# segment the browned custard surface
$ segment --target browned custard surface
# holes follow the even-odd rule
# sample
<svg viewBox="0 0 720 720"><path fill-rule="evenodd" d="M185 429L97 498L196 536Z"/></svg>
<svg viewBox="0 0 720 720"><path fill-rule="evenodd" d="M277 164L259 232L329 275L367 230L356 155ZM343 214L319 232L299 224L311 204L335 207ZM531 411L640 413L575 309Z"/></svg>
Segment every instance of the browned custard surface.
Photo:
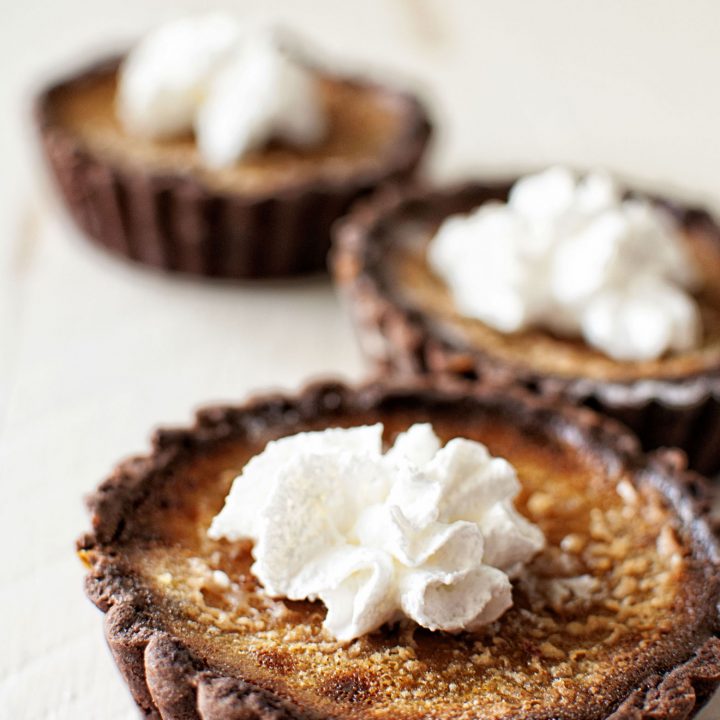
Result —
<svg viewBox="0 0 720 720"><path fill-rule="evenodd" d="M286 146L274 145L250 154L235 165L220 170L205 167L192 136L160 141L129 136L122 128L115 111L117 77L115 71L90 74L55 91L51 107L57 122L82 139L90 150L123 165L145 168L149 172L190 174L214 190L248 193L278 190L311 180L337 182L365 171L370 172L383 162L384 156L397 141L407 124L407 110L398 98L379 89L323 76L318 77L321 99L325 106L329 126L327 138L316 148L299 150Z"/></svg>
<svg viewBox="0 0 720 720"><path fill-rule="evenodd" d="M426 248L440 223L417 223L410 218L401 218L381 239L382 259L377 268L388 291L406 308L421 313L433 333L461 349L467 348L485 353L490 357L536 372L564 377L584 377L593 379L622 381L646 378L676 378L716 367L720 359L720 245L699 230L685 235L704 279L703 292L698 296L704 336L701 346L689 352L669 355L650 361L618 361L589 346L580 339L556 336L542 329L531 329L515 333L502 333L479 320L464 316L455 308L451 293L445 284L432 270L427 261Z"/></svg>
<svg viewBox="0 0 720 720"><path fill-rule="evenodd" d="M612 477L588 454L556 441L521 432L492 416L473 418L471 424L456 416L411 418L399 411L335 419L335 426L385 422L387 441L415 421L430 419L444 442L459 435L483 442L493 454L505 457L516 467L523 489L516 506L543 530L549 545L533 562L526 576L515 583L514 607L482 633L453 635L428 632L411 624L385 629L342 646L321 628L325 610L321 604L268 599L250 574L249 544L210 541L205 534L212 518L220 510L233 478L270 437L250 448L230 441L176 469L135 513L141 521L115 550L149 589L165 626L199 656L225 673L238 676L334 718L531 718L550 706L570 719L575 707L582 707L586 718L603 717L650 673L664 670L688 657L700 631L687 627L686 612L693 594L700 591L702 572L694 568L660 494L650 487L638 490L623 477ZM233 582L229 588L216 570L225 572ZM291 432L315 428L305 425Z"/></svg>

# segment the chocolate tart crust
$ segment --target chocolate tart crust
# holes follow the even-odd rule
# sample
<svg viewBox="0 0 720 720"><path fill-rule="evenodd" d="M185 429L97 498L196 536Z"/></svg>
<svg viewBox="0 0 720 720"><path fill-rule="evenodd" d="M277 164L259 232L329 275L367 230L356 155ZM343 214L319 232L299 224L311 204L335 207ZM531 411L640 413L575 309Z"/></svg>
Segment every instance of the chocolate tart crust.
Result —
<svg viewBox="0 0 720 720"><path fill-rule="evenodd" d="M401 214L432 207L436 218L467 211L485 201L504 199L513 182L493 184L468 183L442 190L423 188L389 188L358 204L351 214L337 225L330 262L335 279L342 290L355 323L363 351L380 372L402 376L445 375L506 385L518 385L542 395L565 398L574 404L582 404L623 422L637 434L647 450L663 447L678 447L686 452L690 468L709 476L720 472L720 365L674 378L643 378L624 381L564 376L541 372L525 365L512 364L466 342L452 339L438 332L425 314L406 303L393 286L384 280L376 270L382 263L383 241L377 236ZM681 226L688 229L701 228L710 234L720 249L720 227L704 209L679 205L662 198L652 198L672 214Z"/></svg>
<svg viewBox="0 0 720 720"><path fill-rule="evenodd" d="M164 623L162 615L154 606L149 590L123 566L114 546L133 532L141 505L177 464L207 452L226 440L257 441L268 428L341 415L351 413L392 411L402 407L414 412L451 406L459 412L481 406L499 409L509 422L517 421L529 431L548 432L548 428L561 437L569 437L603 459L608 472L630 471L634 480L658 490L680 522L688 546L706 569L706 590L715 600L707 606L688 608L690 618L702 628L704 640L696 647L684 650L686 659L663 673L650 673L632 692L607 711L606 720L684 719L692 717L720 683L720 620L716 601L720 598L720 549L704 517L707 508L705 480L684 469L684 455L667 449L643 456L636 439L620 425L583 408L571 408L516 390L503 391L474 384L444 383L435 387L419 382L404 386L368 385L354 389L335 382L313 384L295 396L274 395L256 398L239 407L219 406L200 410L193 427L183 430L159 430L154 435L151 455L125 460L88 500L93 530L78 541L78 551L90 569L86 582L87 595L106 614L105 630L110 649L141 711L150 718L217 720L293 720L327 717L298 706L241 678L224 672L222 665L193 653ZM522 717L526 720L583 720L588 716L581 706L569 711L538 710Z"/></svg>
<svg viewBox="0 0 720 720"><path fill-rule="evenodd" d="M121 58L115 57L95 64L47 87L36 100L35 113L45 155L72 218L91 240L117 255L167 271L228 278L281 277L325 271L331 224L346 212L355 200L370 193L385 181L403 182L414 175L431 135L431 124L423 106L412 96L363 81L337 78L348 86L369 89L402 107L405 127L381 162L338 179L306 178L275 191L244 193L212 188L186 172L162 172L138 163L122 165L87 147L82 138L58 121L53 110L54 99L60 94L116 71Z"/></svg>

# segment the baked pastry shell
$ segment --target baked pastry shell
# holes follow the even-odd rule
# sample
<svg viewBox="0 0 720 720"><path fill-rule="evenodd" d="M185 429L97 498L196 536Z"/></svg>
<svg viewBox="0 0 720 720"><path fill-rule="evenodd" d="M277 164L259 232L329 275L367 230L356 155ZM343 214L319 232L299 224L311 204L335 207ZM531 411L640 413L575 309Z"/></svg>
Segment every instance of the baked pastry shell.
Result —
<svg viewBox="0 0 720 720"><path fill-rule="evenodd" d="M122 58L114 57L92 65L46 87L36 99L35 114L45 156L71 217L90 240L119 256L165 271L235 279L291 276L325 271L331 226L358 199L388 181L403 182L413 176L423 156L431 134L431 123L423 106L413 96L364 81L342 78L343 82L380 93L403 107L406 118L405 126L381 161L370 168L359 168L342 179L306 178L275 191L265 190L251 193L211 188L189 172L162 172L139 163L121 164L89 148L77 134L59 122L53 110L55 96L115 71Z"/></svg>
<svg viewBox="0 0 720 720"><path fill-rule="evenodd" d="M436 332L427 316L404 301L372 268L384 251L378 231L392 224L395 217L416 207L436 206L439 219L488 201L505 199L514 181L493 183L468 183L444 189L396 188L379 192L368 201L359 203L351 214L337 225L330 265L355 324L361 347L378 372L385 376L449 376L511 386L516 385L549 397L560 397L576 405L584 405L623 422L636 433L647 450L663 447L678 447L686 453L691 468L710 477L720 472L720 365L674 378L645 378L622 381L564 376L541 372L528 366L506 362L482 348L452 341ZM720 248L720 228L709 214L701 208L680 205L663 198L652 198L672 214L683 228L700 227L710 235Z"/></svg>
<svg viewBox="0 0 720 720"><path fill-rule="evenodd" d="M193 428L156 431L150 455L125 460L89 498L93 530L78 540L80 554L92 553L97 557L85 582L89 598L105 613L105 632L112 654L139 707L147 718L225 720L240 718L283 720L320 717L242 678L224 673L221 666L198 656L163 624L161 613L155 610L145 588L117 562L114 543L132 528L134 513L157 481L178 464L231 438L255 437L265 429L293 417L303 421L347 413L402 407L414 410L455 402L460 408L486 402L526 424L580 437L590 452L600 454L611 470L626 469L660 491L678 518L695 551L709 564L708 582L716 595L720 587L720 552L715 538L705 519L707 490L703 478L685 470L682 453L661 450L645 457L635 438L620 425L583 408L571 408L515 390L509 391L452 383L440 387L422 383L399 386L372 384L355 389L333 381L312 384L295 396L274 395L259 397L239 407L217 406L199 411ZM665 674L650 675L608 714L605 720L635 720L692 717L720 683L720 621L716 604L699 610L708 622L708 637L688 658ZM551 715L540 713L526 720L547 720ZM572 720L584 720L581 706Z"/></svg>

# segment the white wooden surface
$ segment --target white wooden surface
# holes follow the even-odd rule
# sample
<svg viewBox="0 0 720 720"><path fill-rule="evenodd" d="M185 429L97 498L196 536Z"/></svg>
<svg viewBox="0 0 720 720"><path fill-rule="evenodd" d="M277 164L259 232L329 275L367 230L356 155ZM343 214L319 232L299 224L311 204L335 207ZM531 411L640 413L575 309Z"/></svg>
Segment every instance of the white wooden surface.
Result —
<svg viewBox="0 0 720 720"><path fill-rule="evenodd" d="M135 718L128 696L103 645L100 616L82 596L82 570L73 554L73 539L88 526L81 499L122 456L145 449L148 432L155 424L186 422L193 408L210 401L235 399L268 386L295 387L309 376L331 372L358 379L364 371L349 326L328 285L321 281L266 285L221 285L166 278L119 263L83 243L57 207L36 156L27 108L33 84L71 62L115 46L161 18L207 5L199 0L168 2L141 0L0 0L0 469L0 717L19 719ZM601 164L654 186L667 187L716 207L720 201L719 101L717 91L719 5L713 2L549 0L492 2L488 0L293 0L258 3L240 0L213 4L234 9L253 23L260 17L279 17L352 67L387 68L421 90L435 105L441 133L431 164L432 173L441 178L561 161L590 166ZM705 720L720 716L720 703L703 716Z"/></svg>

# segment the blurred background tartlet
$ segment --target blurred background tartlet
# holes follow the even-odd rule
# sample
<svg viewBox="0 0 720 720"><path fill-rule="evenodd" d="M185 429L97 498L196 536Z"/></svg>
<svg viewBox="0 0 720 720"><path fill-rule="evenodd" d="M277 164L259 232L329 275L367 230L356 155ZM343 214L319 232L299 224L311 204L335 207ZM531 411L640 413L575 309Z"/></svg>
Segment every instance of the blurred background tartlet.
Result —
<svg viewBox="0 0 720 720"><path fill-rule="evenodd" d="M275 32L263 29L244 36L229 16L209 15L172 21L147 35L123 57L101 61L46 88L37 102L37 115L45 152L70 213L90 239L121 256L165 270L229 278L276 277L324 271L332 223L348 210L352 203L385 182L409 180L419 166L430 135L430 121L424 108L414 96L370 82L341 76L298 57L303 54L285 48Z"/></svg>
<svg viewBox="0 0 720 720"><path fill-rule="evenodd" d="M684 449L693 468L710 475L720 468L720 298L720 227L706 211L663 199L623 200L620 194L579 221L577 207L539 218L540 231L521 218L522 233L537 243L565 243L552 258L545 249L519 248L517 257L502 253L514 239L507 232L516 220L503 216L515 181L471 184L432 191L389 192L361 206L339 226L333 261L335 277L343 289L366 355L378 368L400 375L450 375L522 387L589 406L623 421L637 433L647 447L676 446ZM662 275L680 273L682 261L688 261L696 276L686 293ZM437 244L443 232L454 234L450 255ZM467 277L447 272L441 277L443 262ZM553 170L529 180L545 182ZM573 291L567 304L556 296ZM598 247L606 254L602 258L591 254ZM540 202L543 214L553 204ZM550 237L555 230L567 237ZM578 185L578 195L588 190Z"/></svg>

